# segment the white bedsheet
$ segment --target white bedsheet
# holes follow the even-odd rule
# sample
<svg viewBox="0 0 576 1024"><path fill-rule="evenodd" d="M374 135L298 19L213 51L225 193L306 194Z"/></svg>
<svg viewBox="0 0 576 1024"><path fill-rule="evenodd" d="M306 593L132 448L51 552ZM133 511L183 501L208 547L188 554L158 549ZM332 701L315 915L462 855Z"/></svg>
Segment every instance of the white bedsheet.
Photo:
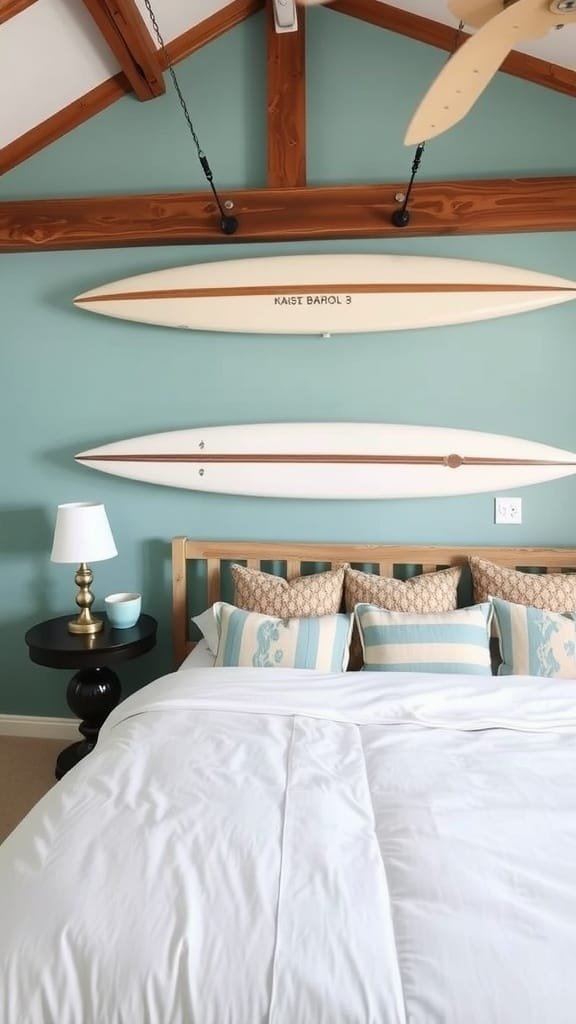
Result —
<svg viewBox="0 0 576 1024"><path fill-rule="evenodd" d="M211 651L205 639L201 638L179 666L179 671L194 668L200 668L213 667L215 662L215 656Z"/></svg>
<svg viewBox="0 0 576 1024"><path fill-rule="evenodd" d="M5 1024L571 1024L575 1019L576 997L576 683L545 680L362 674L327 677L304 671L211 668L179 671L130 697L110 715L95 751L55 786L0 849L0 1021Z"/></svg>

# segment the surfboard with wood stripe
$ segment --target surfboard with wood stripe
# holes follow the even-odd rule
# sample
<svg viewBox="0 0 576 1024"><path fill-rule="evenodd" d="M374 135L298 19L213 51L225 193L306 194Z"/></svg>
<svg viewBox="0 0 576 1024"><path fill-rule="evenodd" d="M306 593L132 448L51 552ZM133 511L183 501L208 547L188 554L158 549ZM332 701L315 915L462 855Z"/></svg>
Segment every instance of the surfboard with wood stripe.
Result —
<svg viewBox="0 0 576 1024"><path fill-rule="evenodd" d="M267 497L323 499L372 499L433 497L505 490L548 481L576 473L576 454L537 442L483 432L416 425L335 422L331 423L271 423L195 428L149 435L109 444L74 456L83 465L122 477L185 489Z"/></svg>
<svg viewBox="0 0 576 1024"><path fill-rule="evenodd" d="M492 263L417 256L358 254L330 254L241 259L173 268L125 279L92 290L74 298L75 306L105 315L146 323L204 331L279 334L312 334L325 335L412 329L469 322L510 315L576 299L576 281Z"/></svg>

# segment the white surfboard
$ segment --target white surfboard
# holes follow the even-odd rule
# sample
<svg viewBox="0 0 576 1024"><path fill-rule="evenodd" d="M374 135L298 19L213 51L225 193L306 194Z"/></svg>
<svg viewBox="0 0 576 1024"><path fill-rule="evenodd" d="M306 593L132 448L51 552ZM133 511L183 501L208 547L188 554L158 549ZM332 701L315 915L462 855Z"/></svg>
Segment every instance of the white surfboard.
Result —
<svg viewBox="0 0 576 1024"><path fill-rule="evenodd" d="M576 282L531 271L482 262L402 255L331 254L242 259L174 268L121 280L95 289L74 298L76 306L109 316L147 323L205 331L281 334L335 334L411 329L468 322L510 315L576 299Z"/></svg>
<svg viewBox="0 0 576 1024"><path fill-rule="evenodd" d="M287 498L352 499L408 498L452 495L505 490L576 474L576 454L532 441L481 432L435 427L390 424L342 423L274 423L198 428L148 435L114 443L76 455L75 459L86 466L119 476L174 487L231 494Z"/></svg>

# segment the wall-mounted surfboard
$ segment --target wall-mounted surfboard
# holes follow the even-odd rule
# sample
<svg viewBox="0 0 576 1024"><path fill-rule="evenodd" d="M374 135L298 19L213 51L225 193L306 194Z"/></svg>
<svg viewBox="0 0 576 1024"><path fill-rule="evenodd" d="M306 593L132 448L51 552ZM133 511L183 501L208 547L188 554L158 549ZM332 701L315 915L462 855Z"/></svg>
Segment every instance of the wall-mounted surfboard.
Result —
<svg viewBox="0 0 576 1024"><path fill-rule="evenodd" d="M332 423L272 423L187 429L139 437L110 444L78 454L75 459L89 467L123 477L181 488L231 494L290 498L343 499L373 499L442 496L504 490L547 481L576 473L576 454L531 441L487 433L446 428L389 424L336 422Z"/></svg>
<svg viewBox="0 0 576 1024"><path fill-rule="evenodd" d="M417 256L331 254L242 259L175 268L133 277L91 290L73 299L77 306L108 316L160 325L208 331L278 334L329 334L411 329L468 322L515 314L576 299L576 282L531 271L489 263Z"/></svg>

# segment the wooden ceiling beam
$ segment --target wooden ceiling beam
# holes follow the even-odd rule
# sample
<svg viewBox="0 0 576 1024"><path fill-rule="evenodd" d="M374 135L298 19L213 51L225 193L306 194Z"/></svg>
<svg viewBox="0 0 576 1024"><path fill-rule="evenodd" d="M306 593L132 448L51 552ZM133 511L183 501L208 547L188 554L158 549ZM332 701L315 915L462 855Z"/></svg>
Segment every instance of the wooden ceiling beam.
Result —
<svg viewBox="0 0 576 1024"><path fill-rule="evenodd" d="M13 201L0 202L0 252L22 252L144 245L281 241L323 239L379 238L576 230L576 176L421 183L415 188L410 206L410 224L401 230L391 224L391 214L399 206L393 196L404 189L404 183L392 184L224 191L223 198L234 202L233 212L240 224L236 235L225 237L219 230L220 217L210 192Z"/></svg>
<svg viewBox="0 0 576 1024"><path fill-rule="evenodd" d="M41 123L0 149L0 175L21 163L131 92L130 85L123 71L102 83ZM263 7L264 0L233 0L228 5L167 44L166 49L169 60L173 63L178 62L234 27Z"/></svg>
<svg viewBox="0 0 576 1024"><path fill-rule="evenodd" d="M267 184L271 187L297 187L306 185L306 104L305 81L305 7L298 7L298 31L278 33L275 29L272 1L268 0L266 33L267 39Z"/></svg>
<svg viewBox="0 0 576 1024"><path fill-rule="evenodd" d="M137 6L134 0L83 0L99 30L121 67L136 96L142 101L150 100L164 93L166 88L163 78L163 71L155 45Z"/></svg>
<svg viewBox="0 0 576 1024"><path fill-rule="evenodd" d="M453 50L456 36L455 27L441 23L377 0L333 0L326 9L351 16L379 27L450 52ZM501 71L570 96L576 96L576 71L517 51L512 51L500 67ZM467 33L462 33L461 42L468 38Z"/></svg>
<svg viewBox="0 0 576 1024"><path fill-rule="evenodd" d="M0 0L0 25L34 4L38 0Z"/></svg>

